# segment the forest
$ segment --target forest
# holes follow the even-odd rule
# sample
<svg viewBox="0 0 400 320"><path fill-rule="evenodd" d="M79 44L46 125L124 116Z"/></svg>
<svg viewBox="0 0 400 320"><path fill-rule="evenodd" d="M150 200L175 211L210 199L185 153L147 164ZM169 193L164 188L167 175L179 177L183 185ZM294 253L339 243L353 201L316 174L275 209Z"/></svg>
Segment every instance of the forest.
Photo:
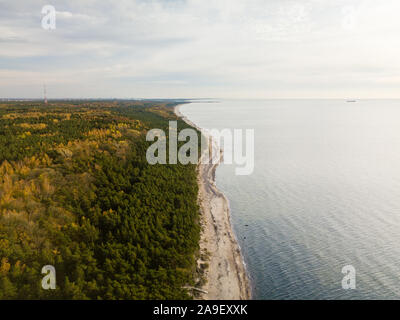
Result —
<svg viewBox="0 0 400 320"><path fill-rule="evenodd" d="M168 120L178 120L178 128L189 127L186 123L176 117L173 111L176 102L148 101L57 101L46 104L36 101L4 102L0 103L0 299L189 299L193 297L182 287L195 285L196 258L200 233L197 197L196 165L149 165L146 160L146 151L151 142L146 142L146 132L156 127L168 132ZM41 283L44 276L41 271L44 265L53 265L56 271L56 290L43 290Z"/></svg>

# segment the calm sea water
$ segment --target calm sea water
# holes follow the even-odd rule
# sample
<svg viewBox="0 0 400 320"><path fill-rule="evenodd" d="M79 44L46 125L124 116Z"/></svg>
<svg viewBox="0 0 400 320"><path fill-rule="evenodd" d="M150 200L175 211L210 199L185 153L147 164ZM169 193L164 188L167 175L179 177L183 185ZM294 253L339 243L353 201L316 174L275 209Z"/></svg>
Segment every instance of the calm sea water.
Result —
<svg viewBox="0 0 400 320"><path fill-rule="evenodd" d="M233 225L251 278L255 299L359 299L400 298L400 100L368 100L351 103L341 100L235 100L216 103L194 103L180 107L182 113L201 127L210 128L246 128L255 129L255 169L253 174L248 176L235 176L233 165L221 165L217 171L217 185L229 197ZM344 276L341 272L344 265L353 265L356 270L356 290L343 290L341 283Z"/></svg>

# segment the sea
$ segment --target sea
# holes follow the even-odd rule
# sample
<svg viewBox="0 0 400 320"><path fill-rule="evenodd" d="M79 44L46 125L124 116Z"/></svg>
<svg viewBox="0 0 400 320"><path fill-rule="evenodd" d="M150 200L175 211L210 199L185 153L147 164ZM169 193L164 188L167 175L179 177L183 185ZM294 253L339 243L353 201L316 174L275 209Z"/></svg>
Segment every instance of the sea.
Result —
<svg viewBox="0 0 400 320"><path fill-rule="evenodd" d="M273 100L196 100L181 106L180 112L197 125L206 129L253 129L255 145L254 154L254 171L249 175L235 175L236 164L221 164L216 173L216 184L229 199L233 229L238 240L250 279L254 299L400 299L400 100L358 100L351 102L341 99L333 100L279 99Z"/></svg>

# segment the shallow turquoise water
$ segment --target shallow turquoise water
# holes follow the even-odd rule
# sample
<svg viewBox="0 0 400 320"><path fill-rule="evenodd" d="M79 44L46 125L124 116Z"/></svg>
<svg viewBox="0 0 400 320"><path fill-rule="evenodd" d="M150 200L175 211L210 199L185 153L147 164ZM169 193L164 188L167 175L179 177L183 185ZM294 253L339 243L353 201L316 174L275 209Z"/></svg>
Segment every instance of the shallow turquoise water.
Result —
<svg viewBox="0 0 400 320"><path fill-rule="evenodd" d="M252 282L255 299L361 299L400 298L400 100L368 100L351 103L341 100L228 100L217 103L192 103L181 107L181 112L201 127L210 128L249 128L255 130L255 169L253 174L248 176L235 176L233 165L221 165L217 171L217 185L229 198L234 229L239 241ZM356 290L342 290L341 280L344 276L341 271L344 265L353 265L356 270Z"/></svg>

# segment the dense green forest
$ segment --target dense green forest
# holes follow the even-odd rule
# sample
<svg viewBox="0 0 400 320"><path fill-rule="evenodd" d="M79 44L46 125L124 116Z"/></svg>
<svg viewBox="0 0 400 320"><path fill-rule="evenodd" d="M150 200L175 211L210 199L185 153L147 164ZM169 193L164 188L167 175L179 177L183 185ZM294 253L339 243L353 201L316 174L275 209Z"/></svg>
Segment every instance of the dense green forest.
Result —
<svg viewBox="0 0 400 320"><path fill-rule="evenodd" d="M196 171L195 165L149 165L146 160L146 151L151 142L146 142L146 131L156 127L167 131L168 121L177 119L172 110L174 104L165 102L105 101L76 102L60 101L45 105L40 102L0 102L0 299L187 299L191 297L182 286L193 285L196 255L200 231L198 217ZM53 265L56 270L56 290L44 290L41 285L43 265ZM188 127L183 121L178 120L179 128Z"/></svg>

